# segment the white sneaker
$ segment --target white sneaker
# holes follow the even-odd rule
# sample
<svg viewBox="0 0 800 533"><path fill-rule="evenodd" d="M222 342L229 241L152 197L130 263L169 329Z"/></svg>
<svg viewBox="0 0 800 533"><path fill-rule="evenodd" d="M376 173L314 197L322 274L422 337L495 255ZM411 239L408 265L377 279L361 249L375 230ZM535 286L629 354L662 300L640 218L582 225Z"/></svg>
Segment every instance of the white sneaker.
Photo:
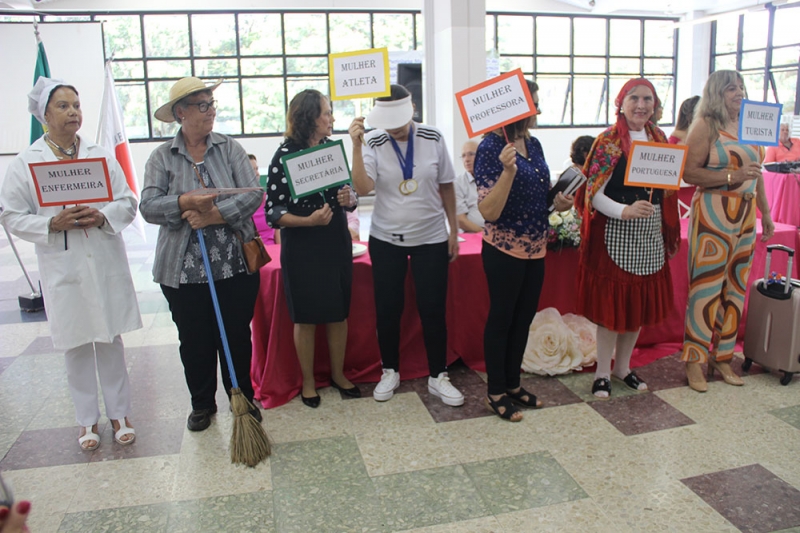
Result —
<svg viewBox="0 0 800 533"><path fill-rule="evenodd" d="M438 397L448 406L461 406L464 402L464 397L462 393L451 384L447 372L442 372L437 378L429 377L428 384L428 389L430 393Z"/></svg>
<svg viewBox="0 0 800 533"><path fill-rule="evenodd" d="M394 391L400 386L400 375L392 369L383 369L383 374L380 381L373 391L373 398L377 401L387 401L392 398Z"/></svg>

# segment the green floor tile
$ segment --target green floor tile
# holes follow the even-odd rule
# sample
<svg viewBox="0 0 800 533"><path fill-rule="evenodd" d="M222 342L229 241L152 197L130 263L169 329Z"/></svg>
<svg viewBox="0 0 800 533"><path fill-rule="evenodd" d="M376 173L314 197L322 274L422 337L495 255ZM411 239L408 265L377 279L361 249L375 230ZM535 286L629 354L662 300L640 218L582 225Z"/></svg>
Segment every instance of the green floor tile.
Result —
<svg viewBox="0 0 800 533"><path fill-rule="evenodd" d="M796 428L800 429L800 405L794 406L769 411L769 413Z"/></svg>
<svg viewBox="0 0 800 533"><path fill-rule="evenodd" d="M369 478L354 436L346 436L306 441L300 441L276 445L271 456L271 464L273 488L281 488L330 483L359 482Z"/></svg>
<svg viewBox="0 0 800 533"><path fill-rule="evenodd" d="M275 533L275 529L273 513L273 498L272 491L223 496L173 503L169 513L168 532L173 533L181 533L208 532L217 531L259 533Z"/></svg>
<svg viewBox="0 0 800 533"><path fill-rule="evenodd" d="M382 505L390 531L398 531L483 517L489 513L477 490L461 465L405 473L375 477L373 481Z"/></svg>
<svg viewBox="0 0 800 533"><path fill-rule="evenodd" d="M168 521L171 504L167 503L129 507L66 514L58 530L61 533L110 532L143 533L169 533Z"/></svg>
<svg viewBox="0 0 800 533"><path fill-rule="evenodd" d="M546 451L480 462L466 464L463 466L493 515L545 506L584 498L588 496L564 468Z"/></svg>
<svg viewBox="0 0 800 533"><path fill-rule="evenodd" d="M591 391L594 380L594 373L590 372L583 372L581 373L575 373L557 377L558 380L585 402L603 400L594 396ZM648 391L637 391L630 388L621 380L612 376L611 381L611 398L617 398L621 397L648 393Z"/></svg>

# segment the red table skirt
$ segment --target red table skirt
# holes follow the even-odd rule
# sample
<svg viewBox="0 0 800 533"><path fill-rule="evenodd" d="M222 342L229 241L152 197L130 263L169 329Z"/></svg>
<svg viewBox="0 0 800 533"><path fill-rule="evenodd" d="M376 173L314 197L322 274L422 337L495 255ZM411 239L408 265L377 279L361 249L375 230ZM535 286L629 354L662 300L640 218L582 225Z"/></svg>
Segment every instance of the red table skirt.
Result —
<svg viewBox="0 0 800 533"><path fill-rule="evenodd" d="M257 399L267 408L283 405L300 392L302 380L293 341L293 325L289 318L283 287L280 264L280 245L267 246L273 261L261 269L261 286L253 320L253 353L251 375ZM483 331L488 312L489 298L480 255L481 235L470 234L461 245L460 258L450 265L447 302L448 364L460 358L472 369L484 371L483 348ZM352 295L344 374L353 382L376 382L380 379L381 367L376 331L371 263L368 254L354 259ZM683 323L688 294L688 279L686 234L689 220L682 220L682 244L679 253L670 262L675 293L673 314L658 326L642 330L631 365L638 366L679 350L683 336ZM539 308L555 307L563 314L575 312L575 284L578 256L576 248L547 253L545 280ZM401 320L400 372L404 380L429 375L420 322L416 311L414 289L409 276L406 282L405 310ZM324 326L319 326L316 339L315 373L318 387L330 385L330 365ZM797 233L794 227L776 223L776 235L770 243L797 247ZM749 282L763 276L766 249L759 238ZM784 273L786 268L785 254L775 254L771 269ZM740 328L740 337L744 331L744 319Z"/></svg>

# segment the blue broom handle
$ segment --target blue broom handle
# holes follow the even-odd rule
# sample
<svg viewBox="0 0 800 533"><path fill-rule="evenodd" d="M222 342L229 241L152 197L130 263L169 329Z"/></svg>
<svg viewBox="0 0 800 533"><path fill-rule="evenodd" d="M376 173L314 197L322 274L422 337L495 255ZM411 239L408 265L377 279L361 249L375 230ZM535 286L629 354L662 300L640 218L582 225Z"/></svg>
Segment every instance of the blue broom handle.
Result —
<svg viewBox="0 0 800 533"><path fill-rule="evenodd" d="M196 230L200 246L214 308L225 355L231 381L232 388L239 388L238 381L233 366L232 359L223 321L213 278L211 271L210 263L202 231L202 229Z"/></svg>

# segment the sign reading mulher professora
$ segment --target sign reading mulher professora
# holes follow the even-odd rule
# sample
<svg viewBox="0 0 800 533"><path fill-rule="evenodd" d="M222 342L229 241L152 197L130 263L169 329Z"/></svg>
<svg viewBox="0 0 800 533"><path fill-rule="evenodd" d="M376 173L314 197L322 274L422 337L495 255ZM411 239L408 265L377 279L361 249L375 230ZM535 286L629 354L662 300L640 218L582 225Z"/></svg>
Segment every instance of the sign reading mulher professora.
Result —
<svg viewBox="0 0 800 533"><path fill-rule="evenodd" d="M510 72L488 80L457 93L456 97L469 137L473 137L493 130L532 115L536 113L536 108L521 69L517 69Z"/></svg>
<svg viewBox="0 0 800 533"><path fill-rule="evenodd" d="M39 203L42 207L92 203L113 201L113 195L107 163L104 158L91 158L65 161L30 163L29 166L36 190Z"/></svg>
<svg viewBox="0 0 800 533"><path fill-rule="evenodd" d="M326 189L335 186L343 185L351 182L350 170L345 153L344 144L340 139L285 156L280 159L286 175L292 198L297 199Z"/></svg>

